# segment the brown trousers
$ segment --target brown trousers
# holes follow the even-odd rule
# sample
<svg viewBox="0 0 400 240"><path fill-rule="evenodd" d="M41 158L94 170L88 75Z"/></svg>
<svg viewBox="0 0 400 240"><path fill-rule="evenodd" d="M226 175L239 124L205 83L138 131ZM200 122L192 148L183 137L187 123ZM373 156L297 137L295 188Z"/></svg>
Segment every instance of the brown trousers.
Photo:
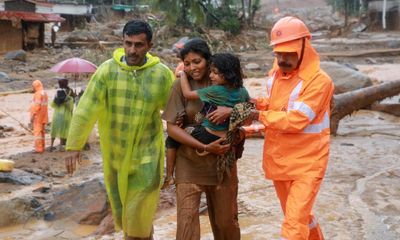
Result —
<svg viewBox="0 0 400 240"><path fill-rule="evenodd" d="M192 183L180 183L176 185L177 199L177 231L176 240L200 240L200 233L199 210L201 194L204 192L206 195L209 218L215 240L240 240L240 231L238 219L237 194L238 194L238 179L235 165L228 182L218 186L212 186L200 185Z"/></svg>

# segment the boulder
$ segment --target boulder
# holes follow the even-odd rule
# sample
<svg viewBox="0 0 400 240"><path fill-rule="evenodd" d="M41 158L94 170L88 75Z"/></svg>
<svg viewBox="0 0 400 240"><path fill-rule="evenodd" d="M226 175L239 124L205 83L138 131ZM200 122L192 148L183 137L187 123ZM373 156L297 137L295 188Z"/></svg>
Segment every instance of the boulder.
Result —
<svg viewBox="0 0 400 240"><path fill-rule="evenodd" d="M0 72L0 84L1 82L6 83L11 81L11 80L7 74L3 72Z"/></svg>
<svg viewBox="0 0 400 240"><path fill-rule="evenodd" d="M106 190L101 178L96 178L91 180L77 184L72 184L65 188L60 189L54 194L54 198L51 205L48 210L54 214L54 219L61 219L67 217L71 217L78 222L82 220L90 218L95 219L94 217L90 217L88 216L101 215L105 216L104 209L106 205L107 199ZM95 222L98 223L101 221L96 218Z"/></svg>
<svg viewBox="0 0 400 240"><path fill-rule="evenodd" d="M18 169L15 169L11 172L0 172L0 183L9 183L19 185L31 185L40 182L43 178L40 176Z"/></svg>
<svg viewBox="0 0 400 240"><path fill-rule="evenodd" d="M18 197L10 200L4 200L0 201L0 210L1 214L0 221L0 227L4 227L6 226L18 224L25 223L36 213L40 207L41 209L41 204L31 196L26 196L22 197Z"/></svg>
<svg viewBox="0 0 400 240"><path fill-rule="evenodd" d="M260 68L259 64L255 63L249 63L245 65L245 69L248 70L260 70Z"/></svg>
<svg viewBox="0 0 400 240"><path fill-rule="evenodd" d="M101 39L101 34L98 32L93 32L85 30L78 30L70 33L67 38L65 38L64 42L98 42L99 40L103 40L105 39Z"/></svg>
<svg viewBox="0 0 400 240"><path fill-rule="evenodd" d="M18 51L14 51L8 52L6 53L5 58L7 60L16 60L24 62L26 62L26 59L27 55L25 51L23 50L16 50Z"/></svg>
<svg viewBox="0 0 400 240"><path fill-rule="evenodd" d="M321 62L320 66L332 79L334 83L335 87L335 94L338 94L355 90L370 86L372 85L372 81L370 77L358 71L343 64L340 64L336 62Z"/></svg>

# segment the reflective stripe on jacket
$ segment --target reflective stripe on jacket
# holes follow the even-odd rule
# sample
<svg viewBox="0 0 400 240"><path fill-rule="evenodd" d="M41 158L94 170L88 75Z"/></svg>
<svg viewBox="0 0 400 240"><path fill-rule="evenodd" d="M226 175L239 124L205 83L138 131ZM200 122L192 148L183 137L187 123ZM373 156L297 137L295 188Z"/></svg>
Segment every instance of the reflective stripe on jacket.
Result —
<svg viewBox="0 0 400 240"><path fill-rule="evenodd" d="M330 131L329 127L330 103L333 94L334 86L328 75L319 68L319 57L315 51L307 41L302 64L299 69L287 76L282 73L276 63L270 73L272 76L267 83L267 97L257 100L256 106L260 111L259 121L265 125L265 137L263 161L263 167L266 177L275 180L293 180L303 176L316 177L323 177L325 172L329 155Z"/></svg>

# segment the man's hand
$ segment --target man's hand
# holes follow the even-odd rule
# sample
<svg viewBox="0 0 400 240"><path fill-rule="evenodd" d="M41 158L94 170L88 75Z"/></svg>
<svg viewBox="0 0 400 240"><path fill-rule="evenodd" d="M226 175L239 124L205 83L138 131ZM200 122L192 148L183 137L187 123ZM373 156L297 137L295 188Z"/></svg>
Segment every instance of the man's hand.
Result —
<svg viewBox="0 0 400 240"><path fill-rule="evenodd" d="M224 122L225 122L225 120L229 118L233 108L221 106L218 106L217 109L207 115L206 118L214 124L220 124Z"/></svg>
<svg viewBox="0 0 400 240"><path fill-rule="evenodd" d="M229 150L230 144L227 144L221 145L221 141L222 142L227 139L224 138L221 138L211 143L207 144L205 149L204 150L211 153L219 155L223 154Z"/></svg>
<svg viewBox="0 0 400 240"><path fill-rule="evenodd" d="M259 111L254 109L250 111L252 112L251 113L250 116L252 120L254 120L258 121L259 117Z"/></svg>
<svg viewBox="0 0 400 240"><path fill-rule="evenodd" d="M82 157L81 151L69 151L67 152L68 156L65 159L65 164L68 175L69 173L72 177L73 172L76 170L76 165L77 161L80 165L82 162L82 160L81 155Z"/></svg>

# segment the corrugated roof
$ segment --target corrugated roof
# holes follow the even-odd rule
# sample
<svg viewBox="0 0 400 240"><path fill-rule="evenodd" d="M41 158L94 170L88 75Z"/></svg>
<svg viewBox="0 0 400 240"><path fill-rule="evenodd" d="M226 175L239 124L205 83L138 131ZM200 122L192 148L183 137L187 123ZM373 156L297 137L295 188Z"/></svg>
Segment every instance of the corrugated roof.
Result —
<svg viewBox="0 0 400 240"><path fill-rule="evenodd" d="M62 22L66 20L57 14L33 13L35 12L12 11L0 11L0 20L11 20L16 19L33 22Z"/></svg>

